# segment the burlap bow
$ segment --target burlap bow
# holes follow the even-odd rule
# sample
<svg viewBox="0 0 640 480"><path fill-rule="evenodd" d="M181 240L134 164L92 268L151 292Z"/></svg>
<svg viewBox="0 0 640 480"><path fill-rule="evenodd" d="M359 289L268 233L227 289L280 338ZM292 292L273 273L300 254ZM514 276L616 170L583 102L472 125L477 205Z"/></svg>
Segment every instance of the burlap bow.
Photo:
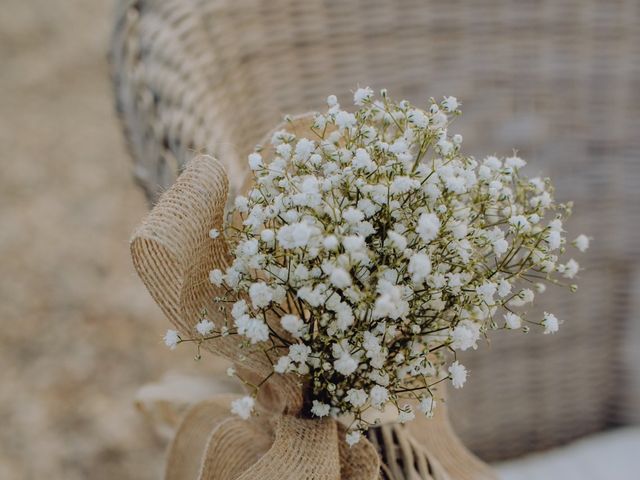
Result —
<svg viewBox="0 0 640 480"><path fill-rule="evenodd" d="M186 413L170 447L165 478L169 480L239 480L262 479L373 480L381 477L381 463L376 447L365 438L351 449L345 444L345 428L333 419L307 419L299 417L303 403L303 388L297 376L273 374L260 388L258 415L247 421L230 415L230 403L234 396L223 395L196 404ZM227 323L213 299L223 292L208 281L208 272L214 268L226 269L230 262L228 247L223 235L213 240L208 236L211 229L223 230L224 212L228 189L228 179L223 165L211 156L199 156L192 160L174 185L164 195L135 232L130 246L135 268L153 297L174 326L184 337L191 337L204 308L217 326ZM432 478L437 480L483 478L494 478L490 471L464 448L450 428L445 412L442 408L436 419L415 421L407 427L395 426L383 432L381 443L387 441L394 447L388 450L393 465L382 465L385 478ZM272 374L272 364L260 348L242 348L239 336L232 335L205 342L205 348L234 362L242 376L255 382Z"/></svg>

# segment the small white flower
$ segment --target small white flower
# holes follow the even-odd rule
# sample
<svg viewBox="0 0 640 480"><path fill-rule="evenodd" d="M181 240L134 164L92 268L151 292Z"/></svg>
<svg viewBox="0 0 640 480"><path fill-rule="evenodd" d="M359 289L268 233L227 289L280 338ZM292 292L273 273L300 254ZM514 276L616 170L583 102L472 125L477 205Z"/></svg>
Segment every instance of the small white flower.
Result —
<svg viewBox="0 0 640 480"><path fill-rule="evenodd" d="M213 239L214 239L218 238L220 234L219 230L218 230L214 228L209 231L209 237Z"/></svg>
<svg viewBox="0 0 640 480"><path fill-rule="evenodd" d="M326 100L326 102L329 107L333 107L337 105L338 105L337 97L334 95L329 95Z"/></svg>
<svg viewBox="0 0 640 480"><path fill-rule="evenodd" d="M457 361L455 361L449 366L448 371L451 377L453 387L457 389L462 388L465 383L467 379L467 369L461 364Z"/></svg>
<svg viewBox="0 0 640 480"><path fill-rule="evenodd" d="M313 233L312 229L307 224L303 222L301 223L295 223L283 226L278 230L277 239L283 249L290 249L307 246L310 239Z"/></svg>
<svg viewBox="0 0 640 480"><path fill-rule="evenodd" d="M317 417L324 417L329 415L330 409L330 405L326 404L323 403L316 400L313 400L311 411L311 413Z"/></svg>
<svg viewBox="0 0 640 480"><path fill-rule="evenodd" d="M530 199L530 204L535 208L549 208L552 202L552 196L547 192L543 192L543 193Z"/></svg>
<svg viewBox="0 0 640 480"><path fill-rule="evenodd" d="M339 130L344 130L353 127L356 123L356 119L354 115L350 113L343 111L339 111L335 118L335 123Z"/></svg>
<svg viewBox="0 0 640 480"><path fill-rule="evenodd" d="M273 299L273 293L272 289L263 282L257 282L253 283L249 289L249 294L254 308L261 308L265 307L269 305Z"/></svg>
<svg viewBox="0 0 640 480"><path fill-rule="evenodd" d="M168 349L174 350L177 346L179 342L181 339L178 332L175 330L170 329L168 330L167 330L163 338L165 345L170 348Z"/></svg>
<svg viewBox="0 0 640 480"><path fill-rule="evenodd" d="M556 218L549 223L549 227L553 230L555 230L561 232L563 231L563 224L561 219L557 218Z"/></svg>
<svg viewBox="0 0 640 480"><path fill-rule="evenodd" d="M247 310L247 304L245 300L240 300L235 302L232 308L232 317L237 320L245 314Z"/></svg>
<svg viewBox="0 0 640 480"><path fill-rule="evenodd" d="M478 170L478 175L481 179L485 180L489 180L492 176L492 172L490 168L486 165L482 165Z"/></svg>
<svg viewBox="0 0 640 480"><path fill-rule="evenodd" d="M362 253L365 248L365 240L362 236L356 235L351 235L353 236L348 236L344 238L342 242L344 247L347 252L354 253Z"/></svg>
<svg viewBox="0 0 640 480"><path fill-rule="evenodd" d="M559 330L559 322L556 316L550 313L544 312L544 318L542 322L543 326L545 327L544 334L553 334Z"/></svg>
<svg viewBox="0 0 640 480"><path fill-rule="evenodd" d="M584 252L589 248L590 240L586 235L582 234L581 233L573 242L573 243L580 252Z"/></svg>
<svg viewBox="0 0 640 480"><path fill-rule="evenodd" d="M417 127L423 129L427 127L429 122L428 117L420 110L414 109L409 112L408 116L408 120Z"/></svg>
<svg viewBox="0 0 640 480"><path fill-rule="evenodd" d="M231 366L227 368L226 372L227 376L232 377L234 377L236 374L236 369L232 366Z"/></svg>
<svg viewBox="0 0 640 480"><path fill-rule="evenodd" d="M259 248L258 242L255 238L251 240L249 240L239 243L236 252L237 257L242 258L249 258L254 256L258 254Z"/></svg>
<svg viewBox="0 0 640 480"><path fill-rule="evenodd" d="M376 164L372 160L369 154L365 149L359 148L356 152L352 160L352 164L355 169L360 169L364 170L369 173L373 172L376 168Z"/></svg>
<svg viewBox="0 0 640 480"><path fill-rule="evenodd" d="M447 188L458 193L462 193L461 188L464 186L462 177L453 177L453 176L446 179ZM449 141L445 138L439 140L436 144L443 156L449 155L453 151L454 147L453 143Z"/></svg>
<svg viewBox="0 0 640 480"><path fill-rule="evenodd" d="M499 169L502 168L502 163L497 157L493 156L489 156L484 159L483 164L489 168L490 169L494 171Z"/></svg>
<svg viewBox="0 0 640 480"><path fill-rule="evenodd" d="M493 243L493 250L496 256L500 257L502 255L508 251L509 245L507 241L503 238L497 238Z"/></svg>
<svg viewBox="0 0 640 480"><path fill-rule="evenodd" d="M376 319L388 318L397 319L406 316L409 311L409 305L402 295L402 290L398 287L392 285L382 280L379 284L379 290L383 292L378 297L374 305L373 318Z"/></svg>
<svg viewBox="0 0 640 480"><path fill-rule="evenodd" d="M330 280L333 286L340 289L344 289L350 286L352 283L351 277L348 272L341 268L334 268L330 276Z"/></svg>
<svg viewBox="0 0 640 480"><path fill-rule="evenodd" d="M250 417L255 405L255 401L251 396L246 396L235 400L231 402L231 412L246 420Z"/></svg>
<svg viewBox="0 0 640 480"><path fill-rule="evenodd" d="M209 282L216 286L221 286L224 280L224 275L222 271L218 269L215 269L210 271L209 276Z"/></svg>
<svg viewBox="0 0 640 480"><path fill-rule="evenodd" d="M498 285L497 294L498 292L499 297L503 298L510 294L513 285L506 280L501 280Z"/></svg>
<svg viewBox="0 0 640 480"><path fill-rule="evenodd" d="M260 237L261 235L261 240L266 243L270 243L274 240L275 236L275 233L270 229L265 229L261 232Z"/></svg>
<svg viewBox="0 0 640 480"><path fill-rule="evenodd" d="M359 210L362 211L367 218L374 216L381 208L370 200L365 198L360 200L357 205Z"/></svg>
<svg viewBox="0 0 640 480"><path fill-rule="evenodd" d="M297 297L307 302L313 307L317 307L321 304L324 299L323 294L325 291L318 287L312 289L309 287L301 287L297 293Z"/></svg>
<svg viewBox="0 0 640 480"><path fill-rule="evenodd" d="M306 363L308 358L311 353L311 349L309 346L301 344L294 344L289 346L289 353L288 355L291 361L303 364Z"/></svg>
<svg viewBox="0 0 640 480"><path fill-rule="evenodd" d="M402 424L406 423L415 419L415 415L413 411L409 405L405 405L400 410L398 416L398 422Z"/></svg>
<svg viewBox="0 0 640 480"><path fill-rule="evenodd" d="M446 126L448 119L446 114L442 112L438 112L433 115L431 119L431 123L434 127L438 128L442 128Z"/></svg>
<svg viewBox="0 0 640 480"><path fill-rule="evenodd" d="M340 373L345 376L349 376L357 370L358 366L358 361L354 358L347 352L343 351L339 358L334 361L334 366L336 370Z"/></svg>
<svg viewBox="0 0 640 480"><path fill-rule="evenodd" d="M424 397L420 402L419 406L421 412L428 417L432 417L434 413L435 405L436 407L436 402L432 396Z"/></svg>
<svg viewBox="0 0 640 480"><path fill-rule="evenodd" d="M467 236L468 232L468 225L463 222L452 222L449 228L453 235L457 239L463 239Z"/></svg>
<svg viewBox="0 0 640 480"><path fill-rule="evenodd" d="M274 133L271 138L271 144L274 145L279 145L284 142L291 141L292 139L292 134L288 132L285 130L279 130Z"/></svg>
<svg viewBox="0 0 640 480"><path fill-rule="evenodd" d="M251 153L248 157L248 161L250 169L254 171L259 169L259 168L263 167L263 162L262 157L259 153L255 152Z"/></svg>
<svg viewBox="0 0 640 480"><path fill-rule="evenodd" d="M464 351L470 348L477 349L477 342L480 337L480 325L470 321L464 320L457 325L451 334L452 342L451 347L456 350Z"/></svg>
<svg viewBox="0 0 640 480"><path fill-rule="evenodd" d="M482 301L490 305L494 303L494 296L497 290L497 285L492 282L486 282L476 288L476 293L481 297Z"/></svg>
<svg viewBox="0 0 640 480"><path fill-rule="evenodd" d="M347 432L345 439L350 448L351 447L356 444L361 440L361 433L358 431Z"/></svg>
<svg viewBox="0 0 640 480"><path fill-rule="evenodd" d="M408 271L411 275L412 281L416 284L420 284L424 282L430 274L432 268L431 261L428 255L424 253L417 253L411 256L408 267Z"/></svg>
<svg viewBox="0 0 640 480"><path fill-rule="evenodd" d="M558 270L562 273L565 278L573 279L579 270L579 264L574 259L570 259L565 265L559 267Z"/></svg>
<svg viewBox="0 0 640 480"><path fill-rule="evenodd" d="M519 169L525 166L526 162L522 159L514 155L505 159L505 166L510 168Z"/></svg>
<svg viewBox="0 0 640 480"><path fill-rule="evenodd" d="M196 329L199 334L203 336L205 336L211 333L214 329L214 323L207 319L202 319L201 321L196 324Z"/></svg>
<svg viewBox="0 0 640 480"><path fill-rule="evenodd" d="M440 227L440 221L438 217L432 213L427 214L423 214L419 217L418 224L416 228L416 231L421 238L425 243L428 243L435 239L439 231Z"/></svg>
<svg viewBox="0 0 640 480"><path fill-rule="evenodd" d="M504 316L507 328L512 329L517 329L521 328L522 324L522 320L520 316L517 315L512 312L507 312Z"/></svg>
<svg viewBox="0 0 640 480"><path fill-rule="evenodd" d="M305 138L301 138L298 142L295 149L295 157L297 161L304 161L308 160L311 155L316 147L314 142Z"/></svg>
<svg viewBox="0 0 640 480"><path fill-rule="evenodd" d="M287 373L290 367L291 363L291 359L287 356L283 356L279 358L277 362L274 366L274 372L282 374Z"/></svg>
<svg viewBox="0 0 640 480"><path fill-rule="evenodd" d="M528 232L531 228L528 220L525 216L521 215L518 215L510 217L509 222L513 227L515 229L524 232Z"/></svg>
<svg viewBox="0 0 640 480"><path fill-rule="evenodd" d="M362 211L352 207L348 207L342 214L343 219L347 222L351 224L355 224L364 220L364 215Z"/></svg>
<svg viewBox="0 0 640 480"><path fill-rule="evenodd" d="M242 196L237 196L234 201L235 209L239 212L244 213L248 212L248 207L249 201L246 197Z"/></svg>
<svg viewBox="0 0 640 480"><path fill-rule="evenodd" d="M367 402L368 396L366 392L362 389L355 389L351 388L347 392L346 400L352 405L357 408L363 406Z"/></svg>
<svg viewBox="0 0 640 480"><path fill-rule="evenodd" d="M291 333L294 338L300 338L303 334L305 330L305 325L304 321L297 316L290 314L286 314L281 319L281 325L287 332Z"/></svg>
<svg viewBox="0 0 640 480"><path fill-rule="evenodd" d="M381 409L385 403L389 400L389 394L388 389L384 387L379 385L374 385L370 392L371 404L374 408Z"/></svg>
<svg viewBox="0 0 640 480"><path fill-rule="evenodd" d="M286 159L290 158L292 150L292 146L290 144L286 143L280 143L276 148L276 153L284 159Z"/></svg>
<svg viewBox="0 0 640 480"><path fill-rule="evenodd" d="M328 250L332 250L330 251L336 250L339 245L339 242L336 236L332 235L329 235L323 239L323 246Z"/></svg>
<svg viewBox="0 0 640 480"><path fill-rule="evenodd" d="M519 307L527 304L533 302L535 296L534 292L530 289L522 289L518 294L511 299L509 303L514 306Z"/></svg>
<svg viewBox="0 0 640 480"><path fill-rule="evenodd" d="M366 101L370 100L373 95L373 90L368 87L363 88L358 88L354 94L354 104L360 106L364 105Z"/></svg>
<svg viewBox="0 0 640 480"><path fill-rule="evenodd" d="M400 138L395 141L390 145L389 150L391 152L397 155L405 153L408 149L408 145L406 141L404 139Z"/></svg>
<svg viewBox="0 0 640 480"><path fill-rule="evenodd" d="M390 187L390 191L393 195L406 193L416 189L420 187L420 182L416 180L406 176L399 176L394 178L392 182Z"/></svg>
<svg viewBox="0 0 640 480"><path fill-rule="evenodd" d="M387 232L387 236L393 246L399 251L404 251L407 246L407 241L406 237L392 230Z"/></svg>
<svg viewBox="0 0 640 480"><path fill-rule="evenodd" d="M457 110L460 104L459 103L456 97L450 96L446 97L444 97L442 104L446 111L451 112L453 112Z"/></svg>
<svg viewBox="0 0 640 480"><path fill-rule="evenodd" d="M251 341L251 345L260 342L269 340L269 328L263 320L249 317L248 315L244 315L234 321L238 331L238 333L247 337Z"/></svg>
<svg viewBox="0 0 640 480"><path fill-rule="evenodd" d="M560 232L556 230L550 230L545 238L545 239L549 246L550 250L555 250L561 247L562 241L562 237Z"/></svg>

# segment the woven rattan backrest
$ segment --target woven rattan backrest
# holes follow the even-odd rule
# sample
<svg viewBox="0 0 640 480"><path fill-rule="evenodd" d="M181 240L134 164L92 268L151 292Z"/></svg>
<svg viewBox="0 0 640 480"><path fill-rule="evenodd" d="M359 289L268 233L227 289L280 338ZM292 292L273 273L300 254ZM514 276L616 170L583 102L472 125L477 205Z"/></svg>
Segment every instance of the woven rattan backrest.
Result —
<svg viewBox="0 0 640 480"><path fill-rule="evenodd" d="M632 373L620 353L634 314L630 309L630 279L638 279L640 199L640 3L634 0L602 2L579 0L448 2L417 0L142 0L121 2L112 47L112 62L118 105L135 162L135 174L152 201L173 181L183 165L198 152L212 153L228 165L232 187L241 185L244 159L255 143L286 115L321 108L325 95L335 92L346 106L356 85L388 88L391 96L423 104L429 96L456 95L463 103L464 116L454 127L465 136L465 149L476 154L510 154L512 146L530 161L530 170L554 176L561 200L574 199L577 206L569 227L572 235L583 232L596 238L585 264L580 293L568 298L550 293L542 303L566 322L557 336L530 335L502 334L464 359L471 372L469 386L452 396L453 421L468 445L486 459L501 459L556 445L627 420L633 407L627 384Z"/></svg>

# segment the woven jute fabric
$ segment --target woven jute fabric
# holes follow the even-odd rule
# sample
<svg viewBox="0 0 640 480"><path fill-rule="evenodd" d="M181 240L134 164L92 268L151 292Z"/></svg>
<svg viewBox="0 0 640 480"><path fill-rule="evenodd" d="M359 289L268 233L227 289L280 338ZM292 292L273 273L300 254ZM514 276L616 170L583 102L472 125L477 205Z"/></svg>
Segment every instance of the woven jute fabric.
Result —
<svg viewBox="0 0 640 480"><path fill-rule="evenodd" d="M272 479L295 480L302 479L339 480L343 479L366 480L378 480L379 460L373 446L366 441L352 448L344 447L338 436L340 432L335 421L303 419L288 415L269 416L267 412L249 420L229 416L229 403L234 397L220 396L215 399L197 404L188 411L178 429L169 451L165 476L165 480L235 480Z"/></svg>
<svg viewBox="0 0 640 480"><path fill-rule="evenodd" d="M338 479L371 480L377 479L400 480L419 478L441 480L494 479L492 472L460 443L450 427L445 407L440 407L435 419L420 418L411 428L398 425L382 427L380 438L364 439L351 448L345 444L346 429L334 419L300 419L304 387L295 375L273 375L270 361L258 346L250 349L237 334L205 341L205 348L234 362L240 373L261 384L257 416L245 421L230 415L229 408L233 396L223 395L191 405L179 426L169 451L166 473L166 480L307 479L329 480ZM213 268L223 268L229 264L228 246L223 234L214 240L208 236L212 227L223 231L223 215L227 193L226 171L220 162L209 156L199 156L192 160L173 186L168 190L134 233L131 243L131 251L135 268L153 297L176 328L187 338L204 311L219 327L228 321L214 303L218 290L208 281L207 272ZM308 121L302 118L288 124L293 129L306 125Z"/></svg>
<svg viewBox="0 0 640 480"><path fill-rule="evenodd" d="M625 361L624 350L637 357L637 294L640 276L640 160L640 91L637 80L640 76L640 1L569 0L454 2L425 0L120 0L111 48L115 93L135 166L135 175L153 204L195 154L208 153L222 160L230 175L232 193L241 189L248 152L285 115L321 108L326 94L336 94L346 107L356 85L389 89L390 96L423 105L430 96L455 95L463 101L463 114L453 128L463 134L465 150L476 155L492 154L509 155L514 147L529 162L530 173L552 176L561 200L575 200L575 214L567 225L570 239L583 232L595 238L586 258L577 295L549 291L539 303L565 321L558 335L518 335L508 331L460 359L470 369L469 383L450 399L454 424L467 445L487 459L502 459L553 446L640 417L640 395L630 388L638 380L638 361Z"/></svg>

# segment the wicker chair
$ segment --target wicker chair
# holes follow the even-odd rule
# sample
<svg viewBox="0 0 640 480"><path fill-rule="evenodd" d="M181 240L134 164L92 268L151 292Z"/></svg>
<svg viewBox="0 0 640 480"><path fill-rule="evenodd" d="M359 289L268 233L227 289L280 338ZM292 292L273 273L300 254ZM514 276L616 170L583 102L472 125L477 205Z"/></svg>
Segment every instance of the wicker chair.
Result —
<svg viewBox="0 0 640 480"><path fill-rule="evenodd" d="M422 103L430 96L455 95L464 102L464 114L456 129L464 134L467 152L508 154L513 146L530 162L530 168L554 176L562 199L574 199L577 207L569 226L571 235L583 232L596 238L586 262L580 292L569 298L545 294L544 307L567 321L555 337L532 334L499 338L465 358L471 374L467 387L451 396L454 424L467 445L489 462L559 445L583 436L639 419L640 394L631 356L637 355L638 327L634 327L633 290L640 293L640 207L640 28L640 4L635 0L607 2L569 0L454 2L415 0L139 0L120 3L111 54L117 103L135 163L135 175L152 203L197 152L207 152L226 162L236 190L243 184L245 157L259 139L286 115L321 108L327 94L334 93L346 103L356 85L388 88L392 96Z"/></svg>

